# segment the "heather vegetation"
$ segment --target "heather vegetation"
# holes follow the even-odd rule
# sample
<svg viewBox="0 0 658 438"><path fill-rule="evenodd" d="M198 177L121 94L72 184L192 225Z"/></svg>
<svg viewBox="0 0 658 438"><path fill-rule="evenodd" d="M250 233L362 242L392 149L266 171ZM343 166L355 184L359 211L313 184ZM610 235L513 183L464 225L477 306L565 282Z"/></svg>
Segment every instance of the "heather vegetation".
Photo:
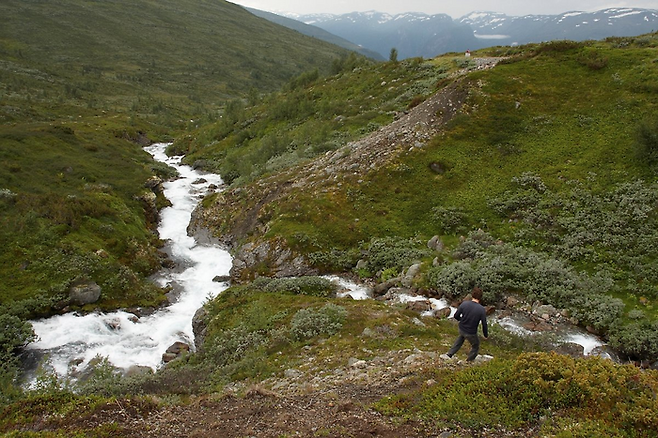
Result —
<svg viewBox="0 0 658 438"><path fill-rule="evenodd" d="M264 175L283 170L327 152L335 150L393 121L398 114L427 97L437 89L437 84L458 68L451 58L432 60L412 59L401 62L377 64L351 54L332 63L331 76L320 76L317 71L307 72L290 81L282 91L258 99L230 101L220 121L176 139L171 151L185 154L187 163L219 172L228 184L244 184Z"/></svg>
<svg viewBox="0 0 658 438"><path fill-rule="evenodd" d="M30 338L31 330L24 320L65 310L111 309L134 306L159 306L166 301L163 291L147 279L164 261L156 229L158 209L168 203L156 187L145 185L154 175L163 180L176 176L166 165L157 165L141 147L153 141L169 141L193 125L217 118L228 100L274 91L301 72L316 69L326 74L346 51L257 19L238 6L225 2L168 1L155 3L139 1L95 2L59 0L48 2L5 1L0 6L0 248L0 315L3 334L16 333L16 337L1 337L2 387L12 386L16 362L10 359ZM66 307L69 288L79 282L94 282L102 289L100 301L93 305Z"/></svg>
<svg viewBox="0 0 658 438"><path fill-rule="evenodd" d="M511 48L492 48L472 55L508 57L493 70L478 70L476 62L453 53L430 60L412 59L375 63L260 21L250 21L243 10L224 2L204 3L200 13L190 14L190 2L158 2L155 10L151 3L100 2L84 8L72 0L49 2L4 2L0 9L4 18L0 34L0 247L0 344L1 432L16 436L41 421L51 430L29 436L85 435L79 418L90 418L114 404L137 415L168 403L181 404L194 395L215 396L225 390L278 379L296 369L324 376L355 359L374 363L392 352L444 351L458 332L447 320L426 319L400 305L337 298L334 284L322 277L265 279L268 266L259 266L261 278L249 284L235 285L206 304L204 341L198 352L180 357L158 371L125 377L100 357L94 370L74 384L42 375L35 390L25 394L17 385L17 352L34 338L26 319L56 312L73 282L93 279L104 291L100 302L81 311L162 304L164 293L146 279L163 263L153 217L144 203L149 177L175 178L167 166L155 165L138 143L173 139L172 152L185 153L187 163L220 173L232 187L248 192L266 177L276 184L279 173L340 149L392 122L461 75L459 86L469 94L463 107L437 137L394 156L390 162L320 193L303 190L267 209L243 240L279 238L320 272L348 272L377 283L396 278L417 262L421 267L413 285L457 300L479 284L485 291L484 303L495 305L510 294L564 309L572 320L599 333L624 358L652 363L658 359L656 194L658 87L657 34L584 43L565 41ZM536 352L549 348L540 337L525 339L494 326L486 351L497 359L474 367L428 367L416 372L418 381L431 382L375 404L380 413L442 429L530 431L553 436L655 436L657 373L596 358L581 359ZM93 436L112 436L122 432L109 424L93 430ZM150 33L136 31L144 26L128 17L151 16ZM48 19L58 7L67 11L60 24ZM442 248L428 249L427 240L438 234ZM263 201L245 196L240 209ZM208 197L203 204L209 208L218 197ZM168 202L158 195L157 208ZM72 33L55 32L62 25Z"/></svg>

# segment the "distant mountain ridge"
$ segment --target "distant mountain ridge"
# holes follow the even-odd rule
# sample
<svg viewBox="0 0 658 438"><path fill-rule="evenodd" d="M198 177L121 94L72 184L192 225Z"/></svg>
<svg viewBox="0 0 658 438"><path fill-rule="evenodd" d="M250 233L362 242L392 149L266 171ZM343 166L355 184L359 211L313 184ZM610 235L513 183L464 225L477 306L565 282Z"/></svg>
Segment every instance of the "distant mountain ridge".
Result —
<svg viewBox="0 0 658 438"><path fill-rule="evenodd" d="M631 8L610 8L595 12L574 11L556 15L541 15L511 16L494 12L474 12L456 20L445 14L431 15L413 12L394 15L374 11L349 13L341 15L323 14L310 14L306 15L286 14L286 16L323 29L361 46L375 51L386 56L394 46L402 58L421 56L432 57L443 53L477 49L497 45L513 45L559 39L567 39L579 41L616 36L634 36L658 30L658 10Z"/></svg>
<svg viewBox="0 0 658 438"><path fill-rule="evenodd" d="M268 12L245 7L245 9L258 17L263 18L269 21L299 32L304 35L313 37L321 40L356 52L373 59L380 60L384 60L383 56L378 53L359 46L345 39L335 35L319 27L304 23L294 19Z"/></svg>

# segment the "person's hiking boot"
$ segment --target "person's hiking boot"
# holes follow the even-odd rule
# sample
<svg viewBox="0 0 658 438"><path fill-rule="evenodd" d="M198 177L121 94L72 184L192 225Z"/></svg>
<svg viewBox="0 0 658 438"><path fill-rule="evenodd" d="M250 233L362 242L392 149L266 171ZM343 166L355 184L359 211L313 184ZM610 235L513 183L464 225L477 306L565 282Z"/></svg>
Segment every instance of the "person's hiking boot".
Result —
<svg viewBox="0 0 658 438"><path fill-rule="evenodd" d="M449 355L445 353L443 355L442 353L439 357L444 360L451 360L453 359L452 356Z"/></svg>

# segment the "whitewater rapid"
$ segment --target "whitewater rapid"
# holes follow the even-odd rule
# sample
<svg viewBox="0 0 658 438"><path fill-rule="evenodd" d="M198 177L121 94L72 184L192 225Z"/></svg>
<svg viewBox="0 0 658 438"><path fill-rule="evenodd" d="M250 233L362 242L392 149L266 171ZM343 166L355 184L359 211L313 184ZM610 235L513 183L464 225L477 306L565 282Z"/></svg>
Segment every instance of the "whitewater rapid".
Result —
<svg viewBox="0 0 658 438"><path fill-rule="evenodd" d="M158 229L160 236L166 243L166 249L181 268L162 271L152 279L161 287L170 285L181 291L174 303L150 315L139 318L133 314L122 311L82 315L71 313L31 322L39 339L27 348L46 356L46 367L50 367L60 377L73 378L85 369L94 358L106 358L113 366L126 370L136 366L157 369L162 363L162 356L168 347L180 340L193 348L192 318L195 312L206 300L215 296L227 288L227 284L213 281L215 276L227 276L233 262L230 254L219 246L198 243L194 237L186 235L193 210L204 196L223 183L218 175L201 173L181 163L181 157L169 157L165 154L166 144L156 144L145 148L155 159L176 168L180 175L178 179L163 184L165 197L173 204L160 212L161 219Z"/></svg>

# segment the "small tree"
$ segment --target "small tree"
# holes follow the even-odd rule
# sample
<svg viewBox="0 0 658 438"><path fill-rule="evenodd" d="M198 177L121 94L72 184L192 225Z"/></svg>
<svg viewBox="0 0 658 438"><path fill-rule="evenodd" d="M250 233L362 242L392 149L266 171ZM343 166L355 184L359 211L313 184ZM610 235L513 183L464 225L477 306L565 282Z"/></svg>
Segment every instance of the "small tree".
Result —
<svg viewBox="0 0 658 438"><path fill-rule="evenodd" d="M398 62L398 50L394 47L390 50L389 61L396 63Z"/></svg>
<svg viewBox="0 0 658 438"><path fill-rule="evenodd" d="M636 137L636 151L638 158L639 158L652 166L658 165L658 120L654 121L645 121L637 128Z"/></svg>

